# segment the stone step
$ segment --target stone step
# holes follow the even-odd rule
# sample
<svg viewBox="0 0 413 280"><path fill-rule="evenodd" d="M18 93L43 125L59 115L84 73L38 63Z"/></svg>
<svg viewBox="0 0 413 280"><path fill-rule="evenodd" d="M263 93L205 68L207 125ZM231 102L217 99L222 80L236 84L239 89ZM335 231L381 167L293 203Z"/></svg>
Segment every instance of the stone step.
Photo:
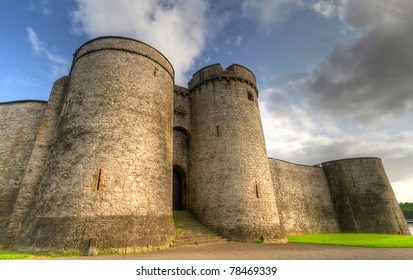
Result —
<svg viewBox="0 0 413 280"><path fill-rule="evenodd" d="M226 239L221 238L209 239L205 238L189 239L179 239L179 238L174 240L172 246L189 245L195 245L209 243L214 243L212 244L228 242Z"/></svg>
<svg viewBox="0 0 413 280"><path fill-rule="evenodd" d="M196 245L210 243L218 243L227 242L227 240L218 235L214 232L205 226L200 223L189 211L174 211L174 217L176 232L176 236L172 246L192 245Z"/></svg>
<svg viewBox="0 0 413 280"><path fill-rule="evenodd" d="M172 247L182 246L187 245L193 245L210 244L215 244L229 242L226 240L195 240L181 241L177 240L179 241L174 241Z"/></svg>
<svg viewBox="0 0 413 280"><path fill-rule="evenodd" d="M186 227L176 227L177 232L183 233L187 233L192 234L190 233L197 234L201 233L204 234L216 234L216 233L209 229L204 226L200 227L198 226L194 227L188 226L184 226Z"/></svg>
<svg viewBox="0 0 413 280"><path fill-rule="evenodd" d="M209 236L199 235L197 236L179 236L179 240L184 240L182 241L189 240L219 240L223 238L219 236Z"/></svg>

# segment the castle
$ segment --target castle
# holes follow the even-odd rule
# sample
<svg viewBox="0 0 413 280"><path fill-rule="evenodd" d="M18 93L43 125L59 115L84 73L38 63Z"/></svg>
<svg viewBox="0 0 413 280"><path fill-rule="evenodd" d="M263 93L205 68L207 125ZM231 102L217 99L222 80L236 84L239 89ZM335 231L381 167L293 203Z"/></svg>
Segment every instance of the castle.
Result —
<svg viewBox="0 0 413 280"><path fill-rule="evenodd" d="M0 245L26 251L81 250L92 238L97 238L99 251L131 252L146 248L166 248L175 238L173 210L188 210L203 224L230 240L253 242L263 236L266 242L286 242L286 235L313 233L356 232L410 234L406 223L379 158L357 158L332 161L313 166L299 165L267 157L258 103L258 91L254 74L243 66L234 64L225 69L218 64L207 66L195 73L186 88L174 86L174 70L167 58L150 46L137 40L120 37L100 37L84 44L75 53L69 76L61 78L55 82L48 102L31 100L0 103Z"/></svg>

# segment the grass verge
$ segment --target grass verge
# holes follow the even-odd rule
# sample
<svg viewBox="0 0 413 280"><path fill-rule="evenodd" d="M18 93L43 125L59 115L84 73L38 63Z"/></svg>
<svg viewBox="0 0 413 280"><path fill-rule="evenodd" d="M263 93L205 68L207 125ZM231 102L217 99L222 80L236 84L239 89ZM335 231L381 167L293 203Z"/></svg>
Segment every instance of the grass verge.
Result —
<svg viewBox="0 0 413 280"><path fill-rule="evenodd" d="M335 233L333 234L313 234L297 236L288 236L288 241L294 243L320 244L331 245L349 246L360 247L383 248L413 248L413 236L400 235L384 234L366 234L360 233L356 234L348 233Z"/></svg>
<svg viewBox="0 0 413 280"><path fill-rule="evenodd" d="M5 260L22 259L26 259L35 258L40 257L35 255L24 253L20 253L12 252L8 251L0 250L0 260Z"/></svg>

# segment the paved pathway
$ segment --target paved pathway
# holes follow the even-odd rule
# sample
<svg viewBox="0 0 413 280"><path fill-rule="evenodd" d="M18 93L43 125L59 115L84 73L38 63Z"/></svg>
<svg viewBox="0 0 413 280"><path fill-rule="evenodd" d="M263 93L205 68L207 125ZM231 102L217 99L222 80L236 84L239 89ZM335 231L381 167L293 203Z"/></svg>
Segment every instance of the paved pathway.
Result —
<svg viewBox="0 0 413 280"><path fill-rule="evenodd" d="M267 244L245 243L229 242L222 244L211 244L177 247L159 251L147 253L120 255L113 255L90 257L82 257L79 259L95 259L118 260L274 260L374 260L413 260L413 248L367 248L323 245L297 244L292 243L282 244Z"/></svg>

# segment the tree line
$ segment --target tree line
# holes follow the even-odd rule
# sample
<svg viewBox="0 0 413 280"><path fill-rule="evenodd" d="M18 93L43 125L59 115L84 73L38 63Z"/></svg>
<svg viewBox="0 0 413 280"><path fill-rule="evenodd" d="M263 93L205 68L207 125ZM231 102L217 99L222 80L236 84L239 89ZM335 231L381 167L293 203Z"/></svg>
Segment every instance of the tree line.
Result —
<svg viewBox="0 0 413 280"><path fill-rule="evenodd" d="M409 202L404 202L406 203L399 203L401 209L406 219L413 219L413 203Z"/></svg>

